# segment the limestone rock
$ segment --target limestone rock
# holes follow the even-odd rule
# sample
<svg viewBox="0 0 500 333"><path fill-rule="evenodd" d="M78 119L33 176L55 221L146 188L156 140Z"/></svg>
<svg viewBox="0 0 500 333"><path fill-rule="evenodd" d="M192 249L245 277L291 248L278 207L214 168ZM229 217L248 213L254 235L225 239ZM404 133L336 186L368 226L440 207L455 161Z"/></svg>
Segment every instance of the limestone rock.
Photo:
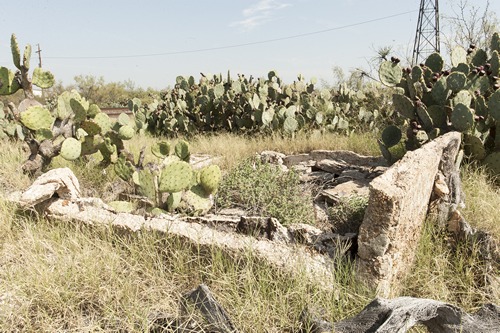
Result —
<svg viewBox="0 0 500 333"><path fill-rule="evenodd" d="M344 164L372 168L370 167L386 166L387 163L383 157L364 156L350 151L339 150L335 151L319 150L315 150L310 153L311 158L317 162L324 160L331 160L339 162Z"/></svg>
<svg viewBox="0 0 500 333"><path fill-rule="evenodd" d="M398 332L403 333L408 331L415 325L420 324L425 326L428 332L435 333L452 333L456 332L471 333L481 332L486 333L498 332L500 325L500 308L492 304L485 304L476 313L470 314L453 305L430 299L423 299L408 297L401 297L393 299L384 299L378 298L369 303L357 316L337 322L333 325L335 332L344 333L366 333L370 332L387 333Z"/></svg>
<svg viewBox="0 0 500 333"><path fill-rule="evenodd" d="M49 171L37 178L31 186L21 194L20 201L26 205L34 206L53 197L56 193L59 198L69 200L74 200L80 198L80 188L78 179L69 168L57 168Z"/></svg>
<svg viewBox="0 0 500 333"><path fill-rule="evenodd" d="M430 198L434 188L434 181L440 167L444 165L444 156L449 163L453 162L458 152L461 138L460 133L452 132L444 135L416 150L408 152L401 160L397 162L382 175L374 179L370 184L370 192L369 201L362 224L359 231L358 244L358 273L363 279L377 285L378 295L389 298L398 288L398 284L411 267L420 238L421 230L426 217Z"/></svg>

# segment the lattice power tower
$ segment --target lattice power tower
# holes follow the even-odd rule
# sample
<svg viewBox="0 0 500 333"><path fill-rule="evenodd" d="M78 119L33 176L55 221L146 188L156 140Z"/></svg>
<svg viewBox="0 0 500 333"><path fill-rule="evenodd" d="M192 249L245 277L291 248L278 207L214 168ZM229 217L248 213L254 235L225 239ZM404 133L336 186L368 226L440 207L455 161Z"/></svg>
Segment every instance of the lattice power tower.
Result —
<svg viewBox="0 0 500 333"><path fill-rule="evenodd" d="M418 20L413 51L412 61L412 65L418 64L425 59L431 54L435 52L440 52L439 23L439 11L438 0L421 0Z"/></svg>

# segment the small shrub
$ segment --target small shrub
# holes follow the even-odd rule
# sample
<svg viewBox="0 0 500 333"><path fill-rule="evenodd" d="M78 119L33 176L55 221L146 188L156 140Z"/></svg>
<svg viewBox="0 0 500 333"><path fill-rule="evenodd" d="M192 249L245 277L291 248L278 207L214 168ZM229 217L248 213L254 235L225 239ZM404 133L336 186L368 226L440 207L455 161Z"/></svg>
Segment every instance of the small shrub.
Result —
<svg viewBox="0 0 500 333"><path fill-rule="evenodd" d="M220 186L217 201L218 207L224 208L233 207L239 207L245 209L249 214L269 216L276 218L284 225L295 223L314 223L314 211L312 205L312 197L304 192L299 183L299 175L294 171L284 172L274 165L261 162L258 158L249 158L240 163L224 176Z"/></svg>

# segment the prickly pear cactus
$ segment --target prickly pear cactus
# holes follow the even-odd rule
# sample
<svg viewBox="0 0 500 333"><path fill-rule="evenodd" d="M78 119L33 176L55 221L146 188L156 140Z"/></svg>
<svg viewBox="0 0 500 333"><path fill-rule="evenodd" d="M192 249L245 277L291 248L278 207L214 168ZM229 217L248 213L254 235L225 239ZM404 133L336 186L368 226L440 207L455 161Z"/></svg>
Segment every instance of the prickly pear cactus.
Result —
<svg viewBox="0 0 500 333"><path fill-rule="evenodd" d="M185 140L181 140L174 146L175 153L180 159L184 161L189 162L190 155L189 150L189 146L188 142L184 141Z"/></svg>
<svg viewBox="0 0 500 333"><path fill-rule="evenodd" d="M62 144L60 154L64 159L72 161L80 157L81 151L81 142L74 138L66 138Z"/></svg>
<svg viewBox="0 0 500 333"><path fill-rule="evenodd" d="M135 169L131 162L126 160L124 157L120 157L114 165L114 170L117 176L126 181L128 181L133 178L132 177L133 172L134 174Z"/></svg>
<svg viewBox="0 0 500 333"><path fill-rule="evenodd" d="M156 142L152 147L151 145L151 151L156 157L164 159L165 158L170 154L170 144L166 141Z"/></svg>
<svg viewBox="0 0 500 333"><path fill-rule="evenodd" d="M212 200L210 195L205 192L202 186L199 185L192 187L189 191L185 191L182 196L182 200L179 205L180 209L187 212L192 215L203 215L207 213L211 208L213 204Z"/></svg>
<svg viewBox="0 0 500 333"><path fill-rule="evenodd" d="M451 55L452 68L446 69L441 55L434 53L421 65L403 69L394 63L385 63L380 66L380 77L398 90L393 96L393 104L396 112L406 119L407 125L405 147L410 150L415 149L438 136L451 131L463 132L463 147L467 158L483 161L496 175L500 171L496 167L497 153L500 149L500 142L494 134L500 132L500 59L497 48L500 38L497 32L491 42L492 47L490 53L472 46L467 51L462 48L455 48ZM391 126L382 132L382 139L379 143L383 155L391 158L388 148L396 142L395 129ZM399 67L400 77L395 72L395 67Z"/></svg>
<svg viewBox="0 0 500 333"><path fill-rule="evenodd" d="M222 176L220 168L216 165L211 165L202 169L199 176L199 182L202 187L206 193L210 194L214 194L217 190Z"/></svg>
<svg viewBox="0 0 500 333"><path fill-rule="evenodd" d="M44 128L50 129L54 121L54 119L51 114L49 110L41 106L33 106L21 113L20 117L21 123L29 129L35 131Z"/></svg>
<svg viewBox="0 0 500 333"><path fill-rule="evenodd" d="M134 136L135 132L135 130L131 127L127 125L124 125L119 128L118 134L121 139L125 140L129 140Z"/></svg>
<svg viewBox="0 0 500 333"><path fill-rule="evenodd" d="M171 193L176 192L180 192L187 189L191 186L192 176L193 171L191 166L187 162L181 161L176 161L178 162L173 162L165 166L161 173L159 181L159 190L162 192L167 192Z"/></svg>

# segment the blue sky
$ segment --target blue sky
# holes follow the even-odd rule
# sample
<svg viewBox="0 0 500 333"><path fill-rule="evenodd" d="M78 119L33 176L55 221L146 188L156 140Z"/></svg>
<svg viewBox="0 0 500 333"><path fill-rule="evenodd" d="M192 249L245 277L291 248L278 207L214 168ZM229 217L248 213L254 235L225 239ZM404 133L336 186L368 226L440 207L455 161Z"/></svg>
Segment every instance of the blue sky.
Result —
<svg viewBox="0 0 500 333"><path fill-rule="evenodd" d="M2 1L0 20L0 66L13 67L10 51L10 33L16 33L21 48L28 43L41 46L43 67L52 71L57 80L69 85L77 74L103 76L107 82L131 80L141 87L164 88L173 84L177 75L193 75L199 79L199 73L241 73L258 77L266 75L269 70L275 70L287 82L292 82L300 72L307 78L314 77L328 82L332 80L332 67L339 66L346 71L359 67L367 69L376 49L388 45L394 46L394 54L403 57L412 52L420 0L238 0L185 1L155 0L132 1L128 0L73 1L47 0L24 0L21 5L14 1ZM441 15L450 14L450 0L440 2ZM500 1L492 0L489 7L500 16ZM487 0L470 0L477 6L484 6ZM37 64L38 60L33 58L32 63ZM287 38L304 34L303 37Z"/></svg>

